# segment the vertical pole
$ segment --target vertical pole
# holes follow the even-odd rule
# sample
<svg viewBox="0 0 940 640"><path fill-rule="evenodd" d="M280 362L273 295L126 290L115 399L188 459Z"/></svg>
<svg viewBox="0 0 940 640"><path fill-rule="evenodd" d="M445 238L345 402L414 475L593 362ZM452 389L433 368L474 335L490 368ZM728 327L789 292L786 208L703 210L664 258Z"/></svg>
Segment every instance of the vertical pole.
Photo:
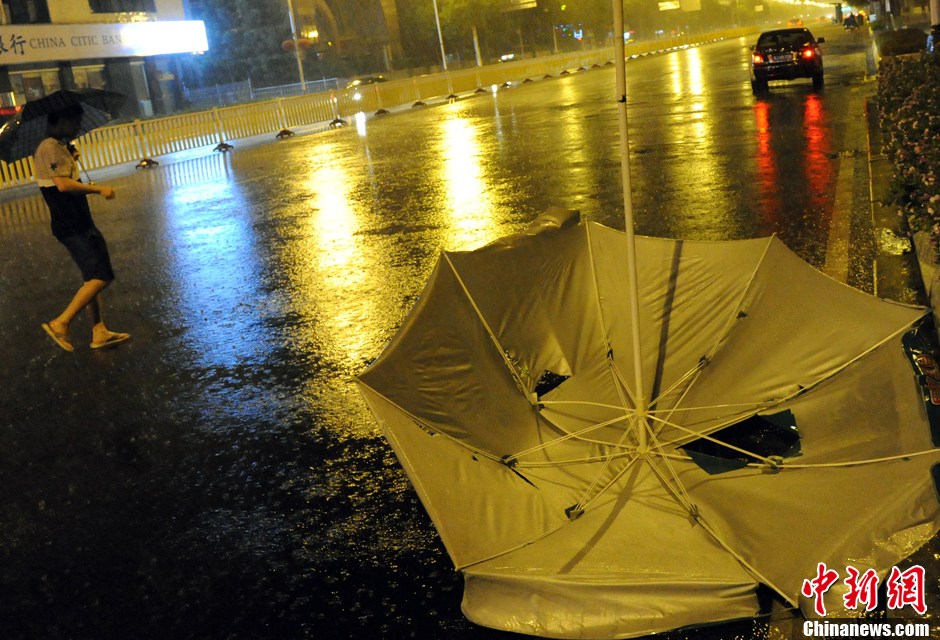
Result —
<svg viewBox="0 0 940 640"><path fill-rule="evenodd" d="M224 130L220 116L218 108L214 108L212 111L213 120L215 125L216 130L217 138L220 144L224 142Z"/></svg>
<svg viewBox="0 0 940 640"><path fill-rule="evenodd" d="M138 155L141 160L150 159L151 156L148 142L143 132L140 119L135 119L133 122L133 127L138 150Z"/></svg>
<svg viewBox="0 0 940 640"><path fill-rule="evenodd" d="M631 302L631 317L634 359L634 374L637 421L638 452L642 454L648 452L647 433L647 402L643 382L642 359L640 329L639 294L630 166L626 90L624 28L623 0L613 0L614 30L614 51L616 74L616 95L621 155L621 166L625 227L627 247L628 292Z"/></svg>
<svg viewBox="0 0 940 640"><path fill-rule="evenodd" d="M929 6L930 14L931 31L930 32L932 48L931 53L937 54L940 49L940 0L930 0Z"/></svg>
<svg viewBox="0 0 940 640"><path fill-rule="evenodd" d="M472 34L475 53L476 61L478 67L483 67L479 44L477 28L474 24L472 27Z"/></svg>
<svg viewBox="0 0 940 640"><path fill-rule="evenodd" d="M302 61L302 56L299 45L297 32L295 24L294 10L292 0L287 0L293 45L298 71L299 79L301 86L301 92L306 94L306 85Z"/></svg>
<svg viewBox="0 0 940 640"><path fill-rule="evenodd" d="M276 109L278 124L279 129L283 130L288 128L287 123L287 119L285 111L283 107L283 98L279 96L276 100Z"/></svg>
<svg viewBox="0 0 940 640"><path fill-rule="evenodd" d="M442 60L442 67L443 71L447 72L447 66L446 57L443 40L437 4L437 0L432 0L435 19L438 35Z"/></svg>

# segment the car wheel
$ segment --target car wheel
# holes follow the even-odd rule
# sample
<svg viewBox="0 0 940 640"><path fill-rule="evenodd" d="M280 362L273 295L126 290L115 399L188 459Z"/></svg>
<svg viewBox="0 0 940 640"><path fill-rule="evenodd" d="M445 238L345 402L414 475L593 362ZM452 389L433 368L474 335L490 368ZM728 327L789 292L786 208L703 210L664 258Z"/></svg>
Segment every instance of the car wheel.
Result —
<svg viewBox="0 0 940 640"><path fill-rule="evenodd" d="M813 75L812 80L814 89L819 90L823 88L824 84L824 76L822 72L820 72Z"/></svg>
<svg viewBox="0 0 940 640"><path fill-rule="evenodd" d="M768 84L767 80L757 79L751 80L752 90L755 96L764 93L768 92Z"/></svg>

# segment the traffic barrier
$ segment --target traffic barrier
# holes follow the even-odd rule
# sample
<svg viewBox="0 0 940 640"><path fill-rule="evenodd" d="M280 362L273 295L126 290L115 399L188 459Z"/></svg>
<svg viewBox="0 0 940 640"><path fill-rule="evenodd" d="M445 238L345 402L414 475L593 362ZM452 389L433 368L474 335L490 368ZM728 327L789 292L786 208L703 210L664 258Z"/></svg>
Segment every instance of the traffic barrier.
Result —
<svg viewBox="0 0 940 640"><path fill-rule="evenodd" d="M78 140L82 165L87 170L128 163L145 166L145 161L155 157L212 145L225 150L228 141L287 130L292 127L318 125L327 128L332 123L350 118L358 112L371 112L409 104L417 106L430 99L447 98L506 83L570 73L612 63L613 47L539 57L364 85L354 88L306 94L145 120L141 120L95 129ZM644 42L630 42L625 47L626 57L631 58L733 37L741 37L754 32L754 28L740 28L696 37L684 36ZM31 157L10 164L0 161L0 190L34 182Z"/></svg>

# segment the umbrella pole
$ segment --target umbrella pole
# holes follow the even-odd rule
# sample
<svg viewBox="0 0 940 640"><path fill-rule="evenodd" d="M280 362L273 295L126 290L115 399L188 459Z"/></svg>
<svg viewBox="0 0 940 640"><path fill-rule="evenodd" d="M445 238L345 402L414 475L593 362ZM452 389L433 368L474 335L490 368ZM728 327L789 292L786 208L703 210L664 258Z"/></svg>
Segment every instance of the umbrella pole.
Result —
<svg viewBox="0 0 940 640"><path fill-rule="evenodd" d="M618 117L621 157L621 166L625 227L627 245L628 291L631 301L631 318L634 360L634 382L636 386L638 451L642 454L648 452L647 433L647 411L648 405L643 385L639 303L639 291L637 267L630 166L626 90L623 0L613 0L614 36L614 50Z"/></svg>
<svg viewBox="0 0 940 640"><path fill-rule="evenodd" d="M96 184L90 177L87 171L80 161L76 161L87 181L86 184L88 184L92 185Z"/></svg>

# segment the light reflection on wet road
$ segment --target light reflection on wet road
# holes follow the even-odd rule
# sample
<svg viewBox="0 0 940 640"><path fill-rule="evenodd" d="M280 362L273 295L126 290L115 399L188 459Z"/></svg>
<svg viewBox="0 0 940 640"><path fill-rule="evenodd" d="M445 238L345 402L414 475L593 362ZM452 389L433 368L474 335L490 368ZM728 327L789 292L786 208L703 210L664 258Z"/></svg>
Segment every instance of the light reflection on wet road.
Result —
<svg viewBox="0 0 940 640"><path fill-rule="evenodd" d="M106 296L109 324L134 333L134 341L112 352L59 354L38 328L72 292L74 269L48 233L45 211L36 195L0 207L0 334L5 336L3 424L0 440L0 627L9 638L509 638L471 625L459 615L460 583L411 489L350 382L379 353L416 299L440 249L469 249L519 230L549 205L578 208L588 217L622 229L612 68L607 67L381 118L355 119L344 129L234 150L113 179L118 199L94 202L95 217L109 241L119 280ZM806 82L778 88L756 101L747 82L746 41L734 41L633 61L628 66L635 202L640 233L716 240L776 233L812 264L822 264L839 152L864 144L863 125L849 116L861 74L857 47L832 60L826 93L818 97ZM667 637L768 637L768 626L749 622ZM852 272L856 287L871 279L864 266Z"/></svg>

